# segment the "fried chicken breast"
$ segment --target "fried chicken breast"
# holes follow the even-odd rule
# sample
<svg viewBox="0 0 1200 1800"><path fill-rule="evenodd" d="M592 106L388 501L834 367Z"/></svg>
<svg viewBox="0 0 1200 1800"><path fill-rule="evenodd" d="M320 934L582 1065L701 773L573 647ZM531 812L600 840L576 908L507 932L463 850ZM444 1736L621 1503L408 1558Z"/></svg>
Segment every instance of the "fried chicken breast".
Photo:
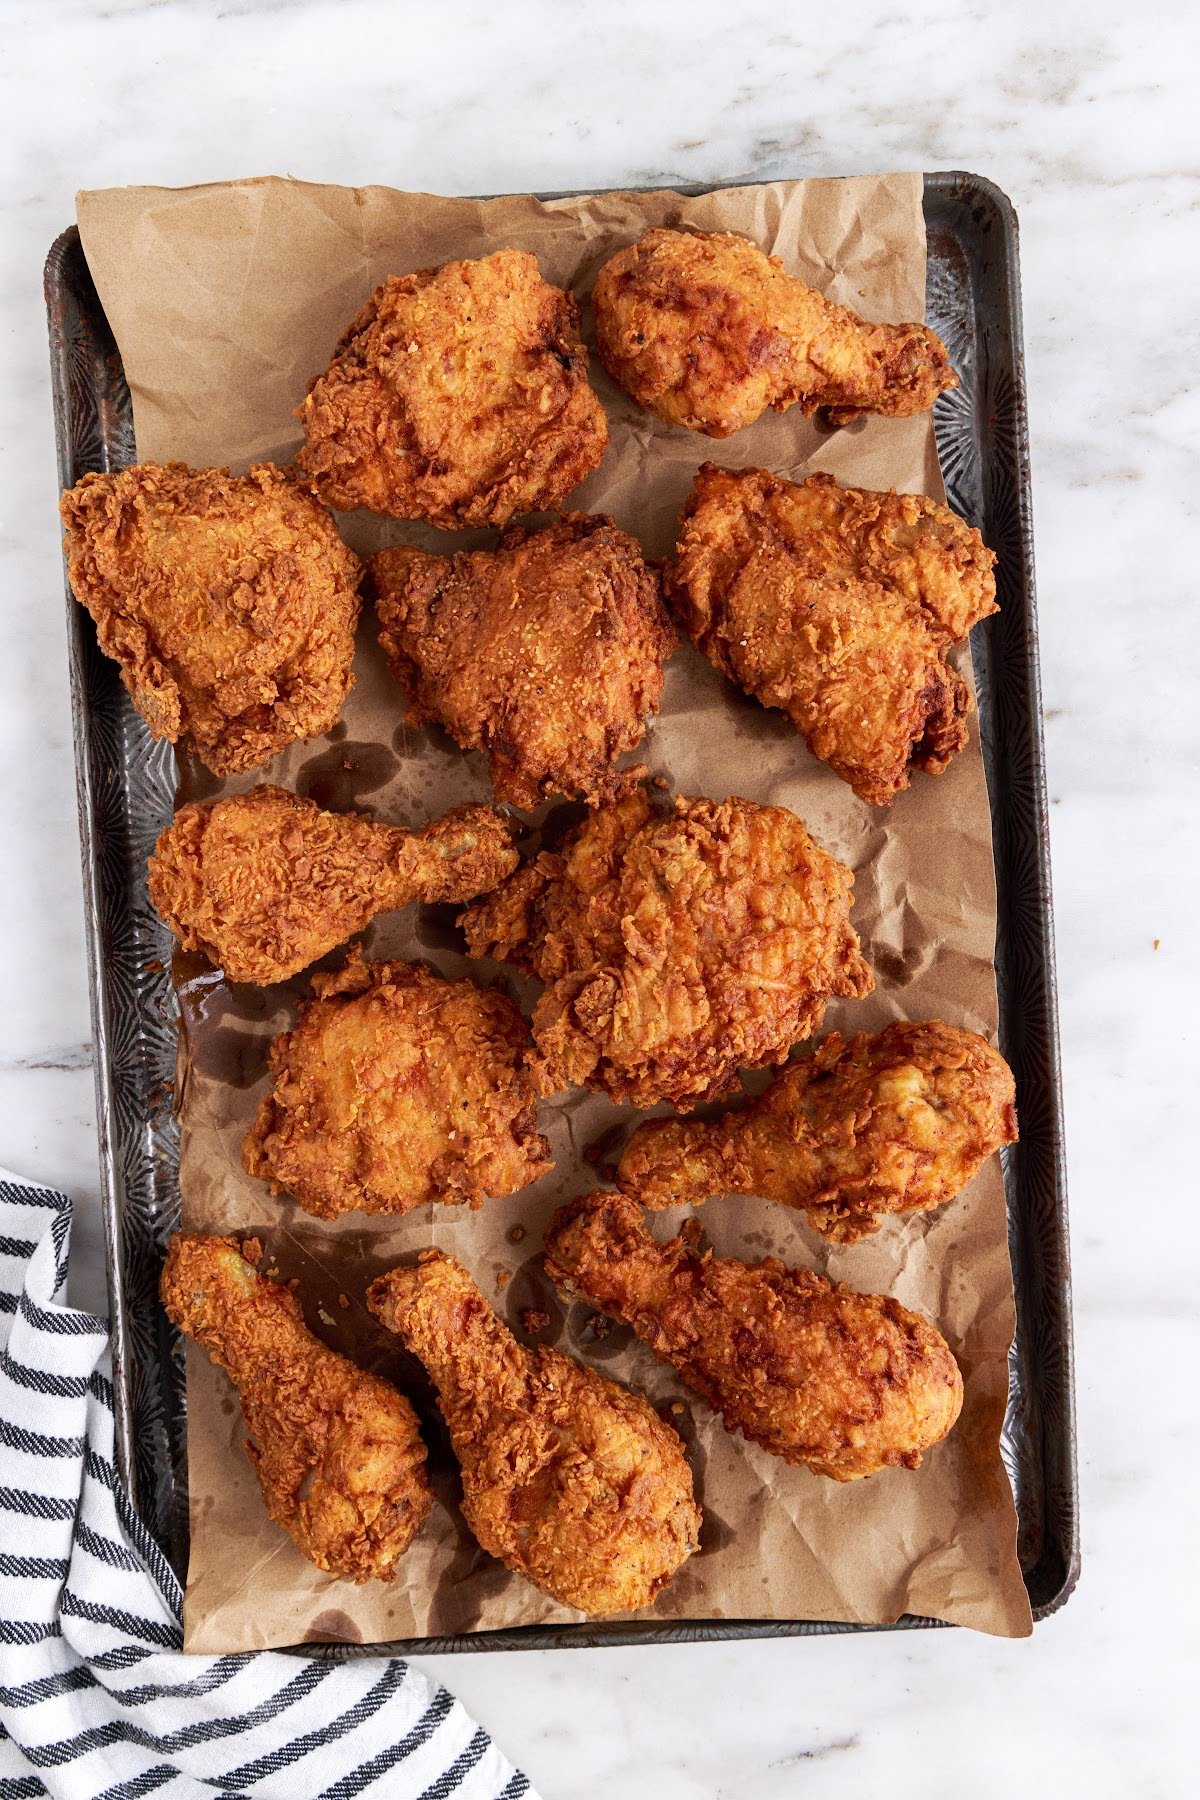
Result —
<svg viewBox="0 0 1200 1800"><path fill-rule="evenodd" d="M678 1107L733 1091L738 1071L784 1061L791 1044L818 1030L828 998L862 996L874 985L849 919L854 876L814 842L801 821L787 810L732 798L723 803L679 797L671 811L657 813L640 787L590 814L557 852L545 852L461 916L471 954L511 961L547 984L532 1016L537 1052L531 1066L543 1094L581 1083L644 1107L665 1099Z"/></svg>
<svg viewBox="0 0 1200 1800"><path fill-rule="evenodd" d="M927 497L843 488L827 473L794 484L756 468L733 472L708 464L701 467L681 519L677 558L666 574L670 603L685 632L714 666L763 703L786 712L816 754L871 805L887 805L909 782L913 768L939 775L968 740L966 681L947 663L947 651L996 609L993 552L949 508Z"/></svg>
<svg viewBox="0 0 1200 1800"><path fill-rule="evenodd" d="M806 416L823 406L835 424L846 424L867 411L897 418L929 410L939 393L959 385L942 341L923 324L874 324L829 301L787 272L782 262L737 235L654 229L607 261L598 274L592 298L599 356L610 375L641 405L669 423L724 439L772 409L781 412L798 403Z"/></svg>
<svg viewBox="0 0 1200 1800"><path fill-rule="evenodd" d="M963 1392L960 1371L946 1342L932 1326L888 1296L861 1294L804 1269L789 1268L773 1257L753 1264L712 1255L681 1236L659 1246L647 1231L637 1204L621 1195L597 1193L574 1200L555 1214L546 1239L546 1270L565 1292L583 1295L608 1315L626 1324L719 1414L725 1426L787 1461L839 1481L857 1480L892 1466L917 1467L924 1452L947 1435L961 1411Z"/></svg>
<svg viewBox="0 0 1200 1800"><path fill-rule="evenodd" d="M651 1120L637 1126L619 1163L618 1185L650 1208L701 1202L716 1194L755 1194L802 1210L813 1227L836 1241L852 1242L878 1229L884 1215L935 1209L958 1195L993 1151L1017 1139L1013 1075L999 1052L978 1035L938 1020L893 1023L875 1035L859 1034L848 1043L833 1032L810 1057L788 1066L759 1097L732 1113L708 1120Z"/></svg>
<svg viewBox="0 0 1200 1800"><path fill-rule="evenodd" d="M259 1275L233 1239L176 1234L171 1241L160 1281L162 1304L173 1323L198 1343L238 1387L249 1438L245 1446L257 1473L267 1511L317 1568L356 1582L394 1580L399 1560L427 1518L433 1502L426 1474L426 1453L412 1405L398 1390L325 1346L305 1326L299 1301L288 1287Z"/></svg>
<svg viewBox="0 0 1200 1800"><path fill-rule="evenodd" d="M151 902L186 950L201 951L233 981L264 985L288 979L361 930L377 915L412 904L462 901L489 890L514 869L518 861L509 824L487 806L461 805L417 831L374 822L361 813L333 814L277 786L263 785L247 793L183 807L159 838L147 869Z"/></svg>
<svg viewBox="0 0 1200 1800"><path fill-rule="evenodd" d="M448 981L406 962L366 962L357 946L340 973L312 977L314 999L302 1009L294 1030L278 1035L269 1052L274 1088L263 1099L242 1151L246 1171L291 1195L317 1217L332 1218L351 1211L402 1214L429 1202L480 1206L488 1195L510 1195L551 1168L548 1142L536 1131L536 1094L524 1061L530 1046L527 1024L508 996L465 980Z"/></svg>
<svg viewBox="0 0 1200 1800"><path fill-rule="evenodd" d="M369 297L338 343L329 370L314 379L299 413L307 439L298 459L329 506L345 510L360 508L443 527L503 525L515 514L553 508L599 464L607 441L606 417L589 384L577 308L570 295L542 279L534 255L507 248L475 261L456 261L387 280Z"/></svg>
<svg viewBox="0 0 1200 1800"><path fill-rule="evenodd" d="M122 680L156 738L190 739L198 756L216 775L229 775L263 764L292 742L318 736L334 724L351 685L360 562L339 538L333 521L304 485L267 463L242 476L170 463L137 465L115 474L88 474L61 499L66 555L72 590L95 620L100 648L121 666Z"/></svg>
<svg viewBox="0 0 1200 1800"><path fill-rule="evenodd" d="M522 1348L492 1311L462 1265L439 1251L428 1251L416 1267L395 1269L375 1281L367 1294L369 1307L429 1369L462 1471L464 1517L483 1548L561 1603L596 1615L648 1606L698 1544L701 1518L681 1440L645 1400L552 1348Z"/></svg>
<svg viewBox="0 0 1200 1800"><path fill-rule="evenodd" d="M486 753L497 798L530 810L552 794L580 794L594 801L610 794L616 758L640 743L647 717L659 709L664 663L677 643L660 595L659 576L645 564L639 545L605 516L570 515L542 531L509 530L497 549L442 557L403 545L383 550L370 560L371 580L385 653L409 700L408 719L439 722L461 747Z"/></svg>

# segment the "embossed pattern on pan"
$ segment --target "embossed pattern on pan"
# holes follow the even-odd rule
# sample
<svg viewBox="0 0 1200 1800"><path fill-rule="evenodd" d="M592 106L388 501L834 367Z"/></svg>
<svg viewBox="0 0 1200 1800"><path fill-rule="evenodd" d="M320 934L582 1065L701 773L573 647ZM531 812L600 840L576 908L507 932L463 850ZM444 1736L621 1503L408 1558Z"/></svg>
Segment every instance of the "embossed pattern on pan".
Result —
<svg viewBox="0 0 1200 1800"><path fill-rule="evenodd" d="M1062 1606L1077 1580L1079 1560L1066 1195L1032 547L1031 509L1015 215L999 189L971 174L927 175L924 202L928 239L927 320L945 340L963 385L938 401L934 422L949 501L999 553L999 613L971 633L980 730L991 800L998 897L997 958L1001 1045L1016 1074L1023 1136L1003 1157L1018 1318L1002 1449L1018 1501L1020 1561L1036 1620ZM157 1280L167 1238L178 1220L178 1131L173 1106L175 1000L170 982L171 941L145 896L145 859L172 812L174 765L171 745L154 742L96 641L94 625L68 592L68 638L96 1069L99 1142L111 1312L119 1469L145 1521L181 1575L187 1562L186 1450L182 1348L157 1302ZM60 484L135 461L131 408L120 360L73 227L51 249L45 273ZM813 1621L725 1621L537 1627L385 1646L395 1652L613 1644L884 1629ZM304 1652L337 1658L374 1653L380 1646L307 1645ZM928 1619L904 1618L895 1629L929 1625Z"/></svg>

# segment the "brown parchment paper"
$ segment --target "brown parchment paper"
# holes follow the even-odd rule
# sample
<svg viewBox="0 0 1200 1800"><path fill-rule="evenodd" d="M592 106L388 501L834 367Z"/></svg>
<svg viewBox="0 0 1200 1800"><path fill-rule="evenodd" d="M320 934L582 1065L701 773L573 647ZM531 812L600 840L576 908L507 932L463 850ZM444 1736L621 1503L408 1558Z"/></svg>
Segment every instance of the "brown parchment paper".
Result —
<svg viewBox="0 0 1200 1800"><path fill-rule="evenodd" d="M439 1504L392 1587L337 1582L315 1570L263 1513L232 1390L202 1354L188 1354L191 1555L184 1620L189 1651L226 1652L319 1639L369 1642L580 1619L480 1552L456 1511L456 1471L419 1370L367 1317L361 1295L376 1270L434 1243L461 1257L524 1342L523 1311L540 1306L552 1320L535 1341L558 1343L650 1395L686 1437L706 1518L701 1549L643 1617L663 1619L814 1619L889 1622L908 1610L1008 1636L1028 1633L1032 1620L1015 1553L1015 1509L998 1450L1014 1312L1001 1179L995 1158L957 1202L932 1217L889 1220L871 1241L830 1247L789 1210L745 1198L711 1201L700 1218L717 1252L755 1258L771 1252L919 1308L943 1330L962 1366L967 1393L960 1424L920 1467L838 1486L737 1439L622 1327L598 1338L585 1306L562 1307L539 1269L542 1232L553 1206L598 1181L588 1146L612 1146L634 1113L578 1091L541 1107L557 1167L531 1189L473 1212L432 1207L401 1220L316 1221L242 1172L239 1146L263 1092L270 1037L292 1022L306 979L263 991L229 985L205 964L180 958L175 972L184 1018L179 1071L184 1225L260 1234L281 1271L300 1277L309 1322L327 1339L410 1389L426 1417ZM86 254L131 382L139 458L204 465L290 459L300 441L293 410L367 292L387 275L512 244L536 253L545 276L586 298L601 260L652 224L743 231L810 283L875 320L923 316L925 240L918 173L873 178L764 184L687 199L670 192L478 201L265 179L181 190L129 189L80 194L77 208ZM938 780L920 776L889 812L870 809L810 754L787 722L740 695L686 645L670 663L662 709L640 755L679 792L786 804L856 873L855 921L878 984L868 1000L832 1006L826 1024L850 1030L931 1015L995 1035L995 902L986 786L977 742ZM568 504L611 513L656 556L672 549L674 518L701 461L760 465L796 478L819 467L855 484L943 494L930 419L870 420L830 435L793 408L720 443L658 424L592 365L612 430L604 463ZM201 798L269 777L333 807L361 806L392 822L417 823L462 800L491 798L484 764L434 730L411 730L366 618L345 717L328 738L292 748L268 769L223 785L184 759L180 798ZM417 908L376 922L365 938L369 954L424 958L446 974L499 980L527 1004L534 989L498 965L468 963L449 915ZM353 514L339 523L360 552L403 538L444 549L489 540L484 533L445 535ZM674 1231L681 1214L667 1213L653 1228Z"/></svg>

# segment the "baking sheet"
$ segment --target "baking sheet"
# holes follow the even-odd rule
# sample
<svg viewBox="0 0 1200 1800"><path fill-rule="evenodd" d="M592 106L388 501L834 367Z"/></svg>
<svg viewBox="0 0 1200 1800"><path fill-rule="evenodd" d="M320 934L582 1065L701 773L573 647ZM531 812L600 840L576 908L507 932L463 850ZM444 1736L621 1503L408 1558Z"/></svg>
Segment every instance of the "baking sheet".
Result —
<svg viewBox="0 0 1200 1800"><path fill-rule="evenodd" d="M937 880L937 859L943 859L943 862L958 862L966 887L972 891L972 893L979 891L979 882L981 882L981 875L987 875L985 854L981 862L973 858L967 847L970 844L970 833L962 833L965 810L972 810L970 806L964 806L963 797L953 795L955 775L945 777L941 783L920 783L931 795L936 789L939 794L946 794L946 803L948 803L948 814L941 818L935 816L909 825L913 836L909 838L916 851L914 856L914 868L898 871L887 853L887 845L867 841L873 834L857 829L853 821L838 819L838 806L847 801L862 814L864 808L859 808L853 797L825 771L814 765L782 722L770 722L770 729L761 743L754 745L754 766L764 786L760 788L753 788L739 780L739 786L744 792L752 792L754 797L788 797L786 783L793 780L802 782L810 775L817 783L817 787L803 787L804 799L792 799L792 803L804 814L821 839L829 844L829 848L837 848L862 868L868 864L873 864L874 902L869 902L869 905L878 905L878 932L872 937L869 953L876 969L880 973L880 956L876 956L876 945L874 945L874 936L878 936L884 959L891 957L896 967L892 968L892 987L904 992L903 1006L896 1008L896 998L891 1001L892 1009L917 1012L916 1000L926 991L921 988L921 976L928 973L927 968L920 968L906 980L905 956L909 956L910 959L916 958L916 963L928 963L932 967L941 959L941 949L945 949L945 945L952 947L952 961L959 963L959 974L953 978L955 986L963 983L962 1000L970 988L970 979L963 975L972 963L981 963L982 967L990 965L990 947L988 947L988 932L982 932L981 941L972 941L972 933L954 935L952 928L956 922L948 914L963 911L963 905L961 905L961 894L956 903L953 888L948 901L945 894L939 898L939 880ZM681 678L685 688L680 689L680 693L676 693L676 702L679 702L664 716L664 724L657 727L657 733L655 733L655 756L657 756L659 765L674 775L680 786L694 790L709 790L709 792L728 792L730 783L704 783L703 769L695 770L685 760L685 743L680 740L672 750L669 734L681 722L697 716L705 716L705 733L707 733L707 742L712 743L712 733L709 731L709 724L725 719L725 738L713 748L721 752L721 767L734 767L739 755L745 761L745 754L747 754L747 743L744 741L750 718L761 724L768 716L731 696L733 691L724 688L712 673L695 658L696 667L688 677L684 652L684 664L681 664L685 674ZM789 462L785 454L786 445L783 443L783 439L773 447L779 454L772 454L772 445L764 448L743 443L743 436L724 446L709 445L692 439L684 441L691 458L682 486L686 486L692 466L704 456L714 454L724 461L761 461L785 470L800 470L804 456ZM920 913L926 921L946 913L946 931L942 933L945 943L939 947L939 956L927 958L927 949L917 942L914 950L914 943L912 943L912 934L893 934L890 942L886 930L881 926L887 912L891 906L891 913L902 918L906 906L910 913ZM802 1519L790 1521L788 1534L784 1534L784 1543L774 1547L782 1553L771 1559L782 1568L788 1566L788 1559L793 1562L803 1561L797 1556L797 1537L807 1542L811 1553L813 1553L813 1561L820 1561L824 1553L819 1546L814 1551L804 1534L812 1534L818 1529L814 1522L816 1509L808 1501L798 1509ZM772 1242L783 1249L784 1254L793 1256L793 1260L802 1260L804 1253L808 1253L810 1249L818 1249L817 1240L811 1240L811 1246L803 1238L812 1237L789 1219L790 1236L779 1237L780 1221L778 1219L763 1219L763 1231L773 1233ZM1006 1382L1004 1382L1004 1375L1002 1375L1002 1352L998 1356L979 1352L979 1360L972 1371L972 1389L982 1393L975 1374L975 1368L981 1368L988 1361L988 1355L991 1355L991 1363L999 1365L1000 1381L991 1394L992 1407L994 1418L984 1420L984 1439L995 1429L999 1433L999 1409L1002 1409L1002 1395L1004 1395L1004 1388L1006 1388ZM813 1603L820 1607L820 1612L810 1616L862 1616L862 1611L852 1583L837 1603L847 1608L837 1612L829 1606L828 1595L813 1581ZM839 434L835 439L827 439L815 445L815 460L811 466L828 466L828 468L838 468L837 461L833 461L833 452L849 448L853 452L855 450L855 436L865 437L867 434ZM960 1333L963 1334L963 1345L957 1339L939 1303L930 1303L928 1310L936 1315L956 1346L969 1360L975 1353L972 1346L972 1328L964 1323ZM748 1241L747 1231L752 1237L760 1237L756 1222L749 1219L747 1208L742 1208L737 1215L744 1229L735 1230L723 1246L732 1249ZM839 1272L845 1273L859 1285L888 1285L887 1270L881 1276L867 1273L867 1269L862 1264L862 1260L856 1260L856 1266ZM378 775L378 764L372 777L370 771L364 784L370 790L369 796L358 795L349 797L368 797L373 801L380 801L380 815L402 815L401 812L388 813L380 796L387 797L387 784L373 778ZM894 1593L888 1603L907 1607L916 1607L916 1609L927 1609L927 1611L936 1611L936 1607L923 1606L923 1592L920 1587L900 1593ZM952 1012L948 1006L940 1006L948 1017L961 1017L964 1022L988 1022L988 1008L968 1004L959 1013ZM710 1548L690 1568L700 1568L701 1571L706 1562L711 1561L713 1571L719 1564L725 1564L725 1573L730 1574L729 1544L722 1544L720 1555L714 1555ZM842 468L841 472L859 481L885 481L887 472L860 473L860 467ZM889 1009L872 1018L861 1006L854 1006L855 1019L846 1022L862 1022L867 1025L893 1014ZM978 821L982 817L985 832L977 833L977 844L983 844L986 849L986 808L982 808L981 797L975 796L974 811ZM900 479L901 486L928 486L927 464L922 464L916 479ZM142 412L139 411L140 448L142 448L142 455L169 454L166 450L155 450L155 448L148 448L142 427ZM967 1607L977 1606L979 1597L961 1593L951 1600L955 1607ZM766 428L793 427L802 423L789 417L766 421ZM846 216L836 213L832 215L842 220L842 239L839 240L845 246L848 240L853 245L855 229L846 229ZM865 1483L864 1488L850 1491L857 1494L866 1494L893 1479L888 1475L872 1483ZM360 770L354 769L354 752L345 748L340 761L349 761L352 770L343 770L347 776L360 776ZM747 1459L745 1448L738 1444L732 1444L721 1432L721 1440L723 1440L723 1447L732 1447L744 1463ZM705 1224L716 1235L716 1207L706 1208ZM810 1489L818 1482L803 1472L786 1471L787 1476L797 1476L802 1483L808 1483ZM611 500L587 496L592 506L610 505L621 516L619 509ZM721 1615L720 1607L709 1607L702 1615L696 1610L688 1616L729 1616L729 1613ZM915 800L917 794L902 797L893 819L900 819L902 807ZM459 758L457 752L440 752L461 769L467 758ZM891 425L885 425L885 421L873 421L874 427L881 427L892 434L898 432L898 425L891 423ZM396 1617L388 1634L404 1633L405 1629ZM739 1603L733 1610L741 1616L757 1616ZM735 1586L732 1594L735 1603L749 1596ZM896 1290L903 1299L917 1298L913 1294L896 1284ZM786 205L779 207L777 222L786 225ZM799 774L795 771L797 760L810 763L810 768ZM837 792L830 792L823 800L818 788L831 784ZM365 735L357 739L352 732L349 742L379 742ZM462 788L462 795L486 792L482 787ZM765 1473L768 1478L777 1478L779 1466L773 1464ZM707 698L703 697L703 681L708 680L713 691ZM927 443L923 446L923 455L928 455L928 428L925 427L925 421L915 421L924 427ZM621 521L639 529L637 518L630 518L627 514ZM718 1471L705 1479L705 1490L720 1472L720 1458L718 1458ZM959 1433L963 1433L964 1442L972 1440L970 1429L964 1429L964 1426L959 1427ZM878 259L880 248L877 242L866 253ZM883 1004L888 990L876 996L870 1004ZM912 314L912 303L906 312L903 308L893 313L894 317ZM911 1254L903 1269L903 1278L906 1278L912 1263ZM666 196L667 205L678 205L678 196ZM963 770L963 774L969 771L966 760L960 760L957 769ZM862 1251L847 1251L839 1254L860 1258ZM655 202L655 196L639 196L639 202ZM864 1549L865 1537L856 1537L856 1544L858 1544L858 1550ZM921 871L930 865L930 877L926 883ZM984 1490L974 1495L977 1503L984 1503ZM198 459L207 459L222 452L205 452ZM869 310L869 306L861 299L855 302L862 310ZM810 279L816 279L810 268L800 268ZM984 1321L988 1330L995 1325L995 1317ZM941 1451L928 1460L927 1467L932 1467ZM981 1341L985 1351L988 1345L988 1338L985 1331ZM1000 1204L1000 1244L1002 1244L1002 1204ZM918 279L916 279L916 292L921 290L921 274L918 272ZM732 1211L736 1202L725 1202L725 1210ZM731 1535L736 1542L736 1537L745 1537L745 1529ZM129 346L126 346L126 358L133 369ZM336 318L333 336L344 320ZM923 895L921 884L925 882L925 886L930 887L930 893ZM734 446L744 453L737 456L730 454ZM607 470L600 471L596 481L603 481ZM255 1597L255 1611L261 1611L261 1607L257 1606L257 1600L261 1600L261 1593ZM686 685L693 678L699 688L690 688ZM443 1242L448 1242L448 1246L453 1246L452 1238L440 1237ZM775 1613L774 1616L801 1616L792 1613ZM606 1107L606 1102L587 1102L588 1104ZM971 1209L959 1202L965 1216ZM196 1489L196 1469L193 1467L193 1489ZM756 200L754 200L756 207L761 207L761 198L756 194ZM864 232L858 228L858 239L864 241ZM711 702L711 715L702 711ZM437 1222L437 1229L443 1231L444 1220ZM914 192L919 201L919 179ZM673 668L673 686L676 686L676 668ZM572 1192L578 1192L578 1181L572 1185ZM839 1499L847 1490L835 1490ZM439 956L439 961L443 961L443 967L453 967ZM639 430L644 430L644 421L639 418ZM820 185L842 185L842 193L846 193L846 187L841 184L820 184ZM196 457L196 450L189 448L188 454ZM819 1487L829 1489L829 1483L819 1483ZM646 1386L653 1386L653 1382L646 1376ZM921 832L930 832L926 840L921 837ZM523 241L510 235L507 241ZM649 535L648 529L642 527L642 535ZM760 1453L748 1453L750 1460ZM622 463L630 461L630 457L622 457ZM819 1260L819 1256L810 1256L808 1260ZM826 1562L822 1562L822 1573L826 1571ZM906 222L909 226L912 204ZM862 896L862 877L860 877L860 896ZM801 788L795 788L795 794L801 794ZM882 1249L882 1241L873 1248ZM196 1456L196 1445L193 1444L193 1457ZM426 954L436 947L426 947ZM937 1296L940 1301L951 1296ZM326 758L329 760L329 747L326 749ZM284 1541L287 1551L292 1547ZM408 1226L412 1226L414 1220L408 1220ZM189 1089L193 1087L195 1082L189 1082ZM918 1480L925 1478L924 1470ZM900 1480L912 1481L912 1478L902 1478ZM946 970L941 970L941 976L945 976ZM761 1584L761 1571L759 1571L759 1584ZM918 468L915 460L912 468ZM772 745L772 733L774 733L774 745ZM948 1221L952 1215L944 1215ZM928 1554L922 1560L928 1562ZM874 1543L871 1544L871 1550L874 1552ZM960 926L963 920L956 920ZM771 1461L762 1457L763 1462ZM397 705L392 696L392 704ZM408 794L408 799L412 799L412 794ZM302 1568L308 1568L306 1564L302 1564ZM960 843L954 838L963 839ZM265 1527L272 1533L270 1526ZM538 245L531 245L531 247L538 247ZM450 252L443 252L443 254L450 254ZM892 266L894 266L894 259L892 259ZM363 684L363 691L365 691L365 684ZM914 1483L914 1490L916 1490L916 1483ZM345 803L345 799L342 799L342 803Z"/></svg>

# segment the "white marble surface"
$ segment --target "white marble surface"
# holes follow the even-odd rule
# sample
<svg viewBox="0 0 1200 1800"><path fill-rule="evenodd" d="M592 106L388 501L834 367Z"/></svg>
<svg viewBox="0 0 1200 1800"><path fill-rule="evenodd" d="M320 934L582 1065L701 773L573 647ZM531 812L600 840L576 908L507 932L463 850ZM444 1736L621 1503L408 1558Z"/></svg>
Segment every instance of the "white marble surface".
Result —
<svg viewBox="0 0 1200 1800"><path fill-rule="evenodd" d="M0 929L6 957L0 1016L0 1160L79 1195L78 1290L99 1293L92 1093L41 264L81 185L195 181L264 172L465 192L918 167L978 170L1006 188L1021 215L1042 641L1072 1195L1085 1572L1074 1600L1027 1643L1000 1644L955 1633L430 1660L552 1800L653 1795L655 1800L782 1800L888 1794L987 1800L1018 1788L1149 1800L1192 1792L1199 1571L1195 1522L1200 1459L1196 1121L1198 970L1194 909L1200 781L1196 470L1200 181L1195 91L1200 23L1194 4L874 4L830 8L728 3L442 4L152 0L0 4L0 201L6 403L0 513L5 628L0 670Z"/></svg>

